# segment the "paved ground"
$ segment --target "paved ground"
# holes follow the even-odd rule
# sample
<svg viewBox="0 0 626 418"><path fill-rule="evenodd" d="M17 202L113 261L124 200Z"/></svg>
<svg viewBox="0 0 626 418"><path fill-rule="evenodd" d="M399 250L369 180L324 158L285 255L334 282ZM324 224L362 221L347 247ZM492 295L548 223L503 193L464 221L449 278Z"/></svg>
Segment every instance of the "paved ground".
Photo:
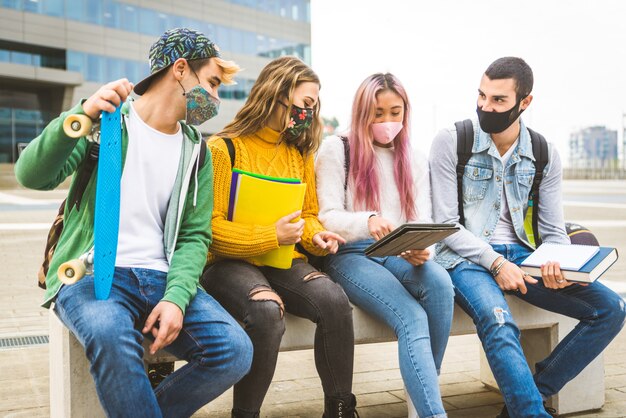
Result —
<svg viewBox="0 0 626 418"><path fill-rule="evenodd" d="M35 287L37 266L40 262L47 229L65 192L59 191L41 193L19 190L0 190L0 285L3 290L0 296L0 342L15 337L48 335L47 311L38 307L43 293ZM623 257L602 280L626 297L626 181L609 182L572 181L565 184L564 199L566 218L580 222L594 230L603 244L617 247ZM44 344L21 348L0 348L0 417L45 417L49 415L48 347ZM450 417L494 417L503 404L500 395L485 388L479 381L478 341L475 336L451 337L444 362L441 380L443 398ZM358 397L361 417L406 417L406 404L397 362L395 343L357 345L355 363L354 390ZM277 372L264 406L263 417L320 417L322 408L322 393L310 350L280 354ZM602 411L580 415L584 417L626 417L626 330L607 349L605 357L606 381L606 404ZM197 413L197 417L229 417L230 399L229 392Z"/></svg>

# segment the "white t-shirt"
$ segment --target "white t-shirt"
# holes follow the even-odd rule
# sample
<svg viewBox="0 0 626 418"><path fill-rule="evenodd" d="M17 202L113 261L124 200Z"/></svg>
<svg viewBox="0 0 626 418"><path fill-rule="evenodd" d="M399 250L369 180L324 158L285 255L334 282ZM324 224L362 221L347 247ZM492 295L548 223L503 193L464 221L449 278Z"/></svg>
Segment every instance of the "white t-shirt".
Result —
<svg viewBox="0 0 626 418"><path fill-rule="evenodd" d="M182 149L183 134L180 125L176 134L165 134L150 127L137 114L130 101L130 111L126 121L129 139L121 182L120 221L116 266L123 267L138 267L167 272L169 268L164 249L164 224L169 202L177 175Z"/></svg>
<svg viewBox="0 0 626 418"><path fill-rule="evenodd" d="M519 240L515 232L514 226L513 226L505 190L504 191L504 184L502 188L500 217L489 243L492 244L507 244L518 243ZM519 140L516 140L514 144L510 146L506 153L499 157L502 164L505 168L514 150L517 146Z"/></svg>

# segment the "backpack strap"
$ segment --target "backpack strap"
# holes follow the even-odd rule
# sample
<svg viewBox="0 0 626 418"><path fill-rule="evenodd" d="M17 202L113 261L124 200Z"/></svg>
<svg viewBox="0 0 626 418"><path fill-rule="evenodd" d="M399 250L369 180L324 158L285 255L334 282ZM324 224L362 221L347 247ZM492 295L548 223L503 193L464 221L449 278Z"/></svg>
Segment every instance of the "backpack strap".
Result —
<svg viewBox="0 0 626 418"><path fill-rule="evenodd" d="M205 140L203 139L201 139L201 145L202 145L200 149L199 163L200 167L203 167L205 162L207 152L207 148L208 146Z"/></svg>
<svg viewBox="0 0 626 418"><path fill-rule="evenodd" d="M348 139L346 136L339 136L343 144L344 150L344 170L345 174L344 185L344 195L347 191L349 177L350 157L350 151Z"/></svg>
<svg viewBox="0 0 626 418"><path fill-rule="evenodd" d="M236 154L234 145L232 139L227 137L223 137L222 139L224 142L227 148L230 159L231 165L231 169L234 168Z"/></svg>
<svg viewBox="0 0 626 418"><path fill-rule="evenodd" d="M193 135L195 138L199 138L201 146L200 151L198 163L200 170L204 165L206 158L207 149L208 147L206 142L199 130L195 126L184 124L182 124L186 134L190 137ZM193 171L195 171L196 167L194 162Z"/></svg>
<svg viewBox="0 0 626 418"><path fill-rule="evenodd" d="M536 247L541 244L541 240L538 229L539 195L539 189L543 176L544 170L548 163L549 159L549 151L547 142L544 136L528 128L531 138L532 149L535 160L535 173L532 186L529 197L529 204L533 207L532 216L532 228Z"/></svg>
<svg viewBox="0 0 626 418"><path fill-rule="evenodd" d="M87 151L87 157L78 171L77 176L75 190L73 198L69 203L68 209L70 212L74 206L79 211L83 195L91 178L98 159L100 143L90 142Z"/></svg>
<svg viewBox="0 0 626 418"><path fill-rule="evenodd" d="M204 165L206 157L207 149L208 146L205 140L201 137L200 142L200 149L199 158L197 163L199 163L199 168L201 169ZM196 162L194 162L192 170L192 172L196 170Z"/></svg>
<svg viewBox="0 0 626 418"><path fill-rule="evenodd" d="M465 220L464 215L462 183L466 165L472 155L472 151L474 140L474 133L472 121L469 118L463 121L455 122L457 133L457 159L458 159L456 168L457 178L457 188L459 224L464 225Z"/></svg>

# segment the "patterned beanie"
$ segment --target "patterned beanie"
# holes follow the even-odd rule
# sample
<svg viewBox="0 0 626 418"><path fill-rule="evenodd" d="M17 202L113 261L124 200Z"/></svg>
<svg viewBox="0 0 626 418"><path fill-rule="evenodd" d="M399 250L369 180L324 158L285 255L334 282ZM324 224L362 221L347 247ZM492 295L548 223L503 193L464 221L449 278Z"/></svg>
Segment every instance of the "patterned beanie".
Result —
<svg viewBox="0 0 626 418"><path fill-rule="evenodd" d="M183 58L188 61L215 57L219 57L219 48L202 33L188 28L176 28L167 31L151 46L149 54L150 68L150 75L135 85L134 90L136 94L141 95L145 93L154 77L162 71L166 69L178 59Z"/></svg>

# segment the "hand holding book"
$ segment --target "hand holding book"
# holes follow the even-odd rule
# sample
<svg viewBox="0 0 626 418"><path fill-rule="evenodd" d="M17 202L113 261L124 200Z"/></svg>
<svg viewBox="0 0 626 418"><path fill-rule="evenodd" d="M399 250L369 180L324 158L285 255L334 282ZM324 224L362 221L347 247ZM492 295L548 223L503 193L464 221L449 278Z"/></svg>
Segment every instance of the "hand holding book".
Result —
<svg viewBox="0 0 626 418"><path fill-rule="evenodd" d="M553 286L563 284L559 281L590 283L594 281L610 268L618 258L617 249L610 247L602 247L571 244L567 245L551 243L544 243L519 265L526 272L535 277L541 277ZM554 288L560 288L564 286L559 286Z"/></svg>
<svg viewBox="0 0 626 418"><path fill-rule="evenodd" d="M304 219L299 218L302 211L298 210L280 218L276 223L276 230L277 240L279 245L292 245L300 242L304 227Z"/></svg>
<svg viewBox="0 0 626 418"><path fill-rule="evenodd" d="M429 259L431 254L430 250L426 249L418 250L406 250L398 255L403 258L412 265L417 266L423 265Z"/></svg>
<svg viewBox="0 0 626 418"><path fill-rule="evenodd" d="M284 269L291 268L295 243L300 242L304 227L304 220L299 219L303 204L307 184L301 183L298 179L270 177L233 169L230 190L228 220L235 222L256 225L275 225L279 247L270 251L251 258L255 263Z"/></svg>
<svg viewBox="0 0 626 418"><path fill-rule="evenodd" d="M552 262L550 261L545 264L541 265L541 275L544 286L551 289L560 289L571 286L571 285L576 283L567 280L566 273L562 270L559 262ZM577 283L584 286L588 286L588 283Z"/></svg>
<svg viewBox="0 0 626 418"><path fill-rule="evenodd" d="M383 238L394 230L395 226L385 218L377 215L371 215L368 220L368 226L371 236L377 241ZM407 249L396 256L403 258L412 265L417 266L423 265L430 257L430 251L427 249Z"/></svg>

